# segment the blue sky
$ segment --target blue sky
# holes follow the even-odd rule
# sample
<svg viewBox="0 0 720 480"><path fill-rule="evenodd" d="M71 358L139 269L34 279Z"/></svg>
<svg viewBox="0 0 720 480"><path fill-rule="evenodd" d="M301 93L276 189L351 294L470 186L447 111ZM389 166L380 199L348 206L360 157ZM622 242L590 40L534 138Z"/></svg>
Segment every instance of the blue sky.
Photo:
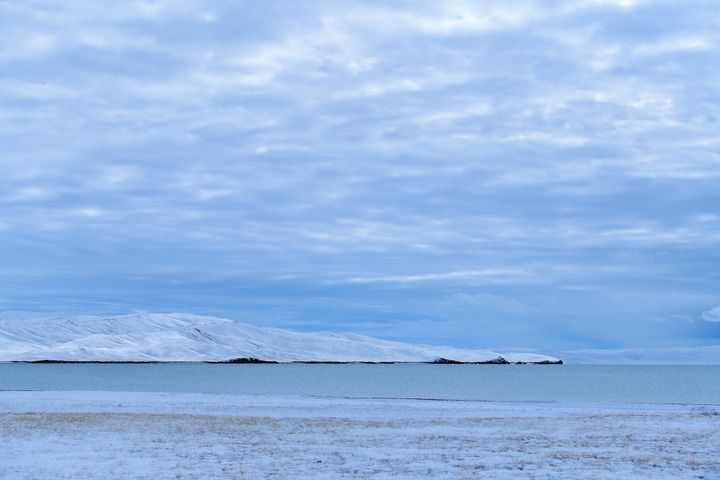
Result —
<svg viewBox="0 0 720 480"><path fill-rule="evenodd" d="M107 2L3 0L0 9L0 315L7 317L189 311L289 329L348 331L391 339L474 348L534 347L544 349L692 346L720 344L720 6L710 1L597 0L575 1L199 1L173 0Z"/></svg>

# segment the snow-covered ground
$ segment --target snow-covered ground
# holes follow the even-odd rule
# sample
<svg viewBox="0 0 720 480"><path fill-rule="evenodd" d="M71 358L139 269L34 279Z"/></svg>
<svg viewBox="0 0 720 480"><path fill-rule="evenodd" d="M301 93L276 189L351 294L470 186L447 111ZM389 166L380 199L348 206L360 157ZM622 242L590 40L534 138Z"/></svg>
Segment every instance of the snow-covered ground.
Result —
<svg viewBox="0 0 720 480"><path fill-rule="evenodd" d="M227 319L186 314L140 314L106 317L81 316L40 319L0 319L0 361L36 361L40 360L121 362L126 361L194 362L225 361L240 358L252 358L266 361L289 362L432 362L441 359L463 362L486 362L535 363L558 362L557 358L531 353L508 353L501 356L496 352L436 346L407 344L347 333L316 332L308 333L261 327Z"/></svg>
<svg viewBox="0 0 720 480"><path fill-rule="evenodd" d="M720 479L720 406L598 404L457 402L265 396L96 392L0 392L0 478L16 479L125 478L133 479L320 478L413 478L568 479L589 478Z"/></svg>

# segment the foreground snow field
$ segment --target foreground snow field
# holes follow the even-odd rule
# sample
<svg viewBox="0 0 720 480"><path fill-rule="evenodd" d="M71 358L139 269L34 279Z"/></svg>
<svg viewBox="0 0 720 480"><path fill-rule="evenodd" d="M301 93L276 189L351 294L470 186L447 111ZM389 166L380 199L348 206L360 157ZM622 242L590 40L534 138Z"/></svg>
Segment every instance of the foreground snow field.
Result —
<svg viewBox="0 0 720 480"><path fill-rule="evenodd" d="M439 401L355 399L307 397L95 392L4 392L0 392L0 478L16 479L123 478L141 479L198 478L455 478L530 479L625 478L719 479L720 471L720 406L598 404L446 402Z"/></svg>

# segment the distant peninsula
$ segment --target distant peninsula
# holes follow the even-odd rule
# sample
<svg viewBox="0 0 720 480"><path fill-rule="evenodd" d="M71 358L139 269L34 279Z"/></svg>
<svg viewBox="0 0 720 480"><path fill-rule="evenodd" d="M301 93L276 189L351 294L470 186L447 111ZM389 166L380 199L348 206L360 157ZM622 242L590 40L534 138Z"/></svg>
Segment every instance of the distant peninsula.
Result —
<svg viewBox="0 0 720 480"><path fill-rule="evenodd" d="M180 362L247 363L425 363L448 364L466 363L489 364L562 364L559 358L533 353L506 353L394 342L350 333L317 332L309 333L262 327L227 319L187 314L139 314L103 317L87 316L73 316L38 319L0 320L0 362L55 362L137 363Z"/></svg>

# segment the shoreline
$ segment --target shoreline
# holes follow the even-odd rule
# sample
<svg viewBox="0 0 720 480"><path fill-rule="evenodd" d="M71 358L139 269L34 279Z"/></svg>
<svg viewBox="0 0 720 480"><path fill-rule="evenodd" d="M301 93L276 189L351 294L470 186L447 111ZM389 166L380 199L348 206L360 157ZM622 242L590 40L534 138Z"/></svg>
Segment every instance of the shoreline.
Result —
<svg viewBox="0 0 720 480"><path fill-rule="evenodd" d="M17 413L33 404L36 411L52 412L56 405L63 405L68 408L89 409L104 407L106 413L128 413L129 405L145 405L146 410L137 410L145 412L155 411L159 413L166 411L163 402L172 399L173 413L195 414L196 408L229 408L240 405L276 407L282 405L287 407L296 406L311 408L322 403L333 404L375 404L386 403L390 404L417 403L420 408L454 409L447 404L466 404L460 410L474 408L485 410L489 408L511 409L515 408L530 409L536 412L566 410L570 411L591 410L626 411L665 411L686 412L706 408L714 416L720 417L720 403L705 403L671 402L659 403L619 401L512 400L486 400L455 398L359 396L308 394L223 393L156 391L90 390L0 390L0 413ZM125 399L122 405L116 402Z"/></svg>
<svg viewBox="0 0 720 480"><path fill-rule="evenodd" d="M0 363L21 364L278 364L283 365L294 364L353 365L365 364L372 365L417 364L450 365L454 364L463 365L563 365L563 360L530 362L522 361L511 362L504 359L487 361L465 362L440 358L434 361L420 362L388 361L287 361L264 360L255 358L238 358L229 360L213 361L167 361L155 360L151 361L135 360L124 361L110 360L106 361L100 360L56 360L52 359L32 360L18 360L4 361Z"/></svg>

